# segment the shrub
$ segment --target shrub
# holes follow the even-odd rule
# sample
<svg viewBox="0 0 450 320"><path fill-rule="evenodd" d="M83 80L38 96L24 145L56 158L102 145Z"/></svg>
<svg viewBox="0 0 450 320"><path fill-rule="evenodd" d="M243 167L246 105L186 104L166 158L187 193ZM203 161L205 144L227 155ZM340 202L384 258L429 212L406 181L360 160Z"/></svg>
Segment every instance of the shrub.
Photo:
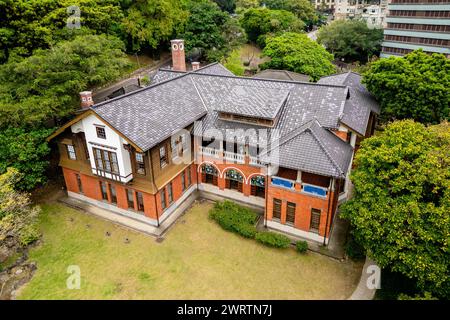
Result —
<svg viewBox="0 0 450 320"><path fill-rule="evenodd" d="M281 234L276 233L268 231L263 231L265 232L257 232L255 236L255 239L259 242L266 245L271 247L282 248L286 248L290 245L291 241L288 237Z"/></svg>
<svg viewBox="0 0 450 320"><path fill-rule="evenodd" d="M300 253L306 253L306 252L308 249L308 245L306 241L300 240L302 241L297 241L296 244L296 250Z"/></svg>
<svg viewBox="0 0 450 320"><path fill-rule="evenodd" d="M28 225L23 228L20 232L19 238L20 242L20 244L24 247L32 243L40 238L40 233L36 226L34 224L32 225Z"/></svg>
<svg viewBox="0 0 450 320"><path fill-rule="evenodd" d="M226 200L222 202L217 202L214 207L209 213L209 217L214 220L225 230L234 232L243 236L247 238L254 238L256 233L256 229L255 224L257 220L258 216L256 213L249 209L238 205L230 201Z"/></svg>
<svg viewBox="0 0 450 320"><path fill-rule="evenodd" d="M235 226L236 230L236 232L244 237L254 239L257 232L256 227L253 225L241 224L239 224Z"/></svg>

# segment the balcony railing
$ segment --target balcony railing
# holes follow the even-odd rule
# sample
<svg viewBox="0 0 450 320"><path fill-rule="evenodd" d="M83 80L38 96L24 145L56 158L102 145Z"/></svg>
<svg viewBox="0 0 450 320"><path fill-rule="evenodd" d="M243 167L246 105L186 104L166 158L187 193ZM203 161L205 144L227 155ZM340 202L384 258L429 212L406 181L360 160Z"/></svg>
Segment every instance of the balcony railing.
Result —
<svg viewBox="0 0 450 320"><path fill-rule="evenodd" d="M289 189L294 189L295 187L295 181L279 177L272 177L271 180L271 185L279 187L281 187Z"/></svg>
<svg viewBox="0 0 450 320"><path fill-rule="evenodd" d="M221 158L222 156L222 152L221 150L207 147L201 147L201 153L204 155L213 157L217 158Z"/></svg>
<svg viewBox="0 0 450 320"><path fill-rule="evenodd" d="M224 154L225 159L229 161L231 161L237 163L245 163L245 159L243 154L239 154L231 152L225 151Z"/></svg>
<svg viewBox="0 0 450 320"><path fill-rule="evenodd" d="M264 166L264 163L260 161L258 157L250 156L249 159L249 164L251 165L260 166Z"/></svg>
<svg viewBox="0 0 450 320"><path fill-rule="evenodd" d="M326 197L328 192L328 189L326 188L314 185L306 184L307 183L302 183L302 186L301 191L305 193L311 194L322 197Z"/></svg>

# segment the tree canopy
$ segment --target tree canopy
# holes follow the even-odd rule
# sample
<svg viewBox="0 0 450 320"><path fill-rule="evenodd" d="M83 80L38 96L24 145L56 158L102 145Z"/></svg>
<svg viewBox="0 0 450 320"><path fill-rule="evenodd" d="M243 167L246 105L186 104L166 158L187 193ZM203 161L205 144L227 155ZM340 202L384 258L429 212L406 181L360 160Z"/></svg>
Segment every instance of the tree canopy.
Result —
<svg viewBox="0 0 450 320"><path fill-rule="evenodd" d="M122 52L123 44L119 39L102 35L77 36L74 40L60 42L51 49L45 50L38 50L31 56L26 58L12 57L8 63L0 66L0 127L31 125L56 117L64 117L71 113L79 104L79 98L78 93L88 88L106 83L119 77L131 65Z"/></svg>
<svg viewBox="0 0 450 320"><path fill-rule="evenodd" d="M272 10L265 8L250 8L243 13L240 21L247 34L248 39L254 42L258 42L261 46L265 43L260 38L270 34L277 34L286 31L299 32L303 30L306 25L292 13L284 10Z"/></svg>
<svg viewBox="0 0 450 320"><path fill-rule="evenodd" d="M15 184L21 179L21 174L15 169L9 168L5 173L0 175L0 248L8 252L14 251L10 247L17 249L21 246L24 246L37 239L39 235L35 225L36 219L40 211L40 207L31 207L28 194L19 192L14 189Z"/></svg>
<svg viewBox="0 0 450 320"><path fill-rule="evenodd" d="M235 11L236 5L236 1L234 0L213 0L220 8L220 9L229 13L233 13Z"/></svg>
<svg viewBox="0 0 450 320"><path fill-rule="evenodd" d="M382 29L368 27L366 22L362 20L336 20L331 23L320 28L318 32L318 36L317 41L322 44L332 53L338 58L343 58L347 61L357 61L366 62L374 55L378 55L381 49L381 45L383 38L383 33Z"/></svg>
<svg viewBox="0 0 450 320"><path fill-rule="evenodd" d="M263 2L267 8L273 9L284 10L288 11L296 15L300 19L306 23L311 22L317 22L318 17L316 15L314 7L309 0L265 0L261 2Z"/></svg>
<svg viewBox="0 0 450 320"><path fill-rule="evenodd" d="M189 52L195 49L200 50L205 57L210 61L218 61L246 40L243 29L238 25L237 21L233 19L226 13L220 10L216 4L208 0L196 0L190 2L188 8L190 13L183 33L179 34L177 37L185 39L186 49Z"/></svg>
<svg viewBox="0 0 450 320"><path fill-rule="evenodd" d="M378 99L382 108L382 116L385 120L404 119L409 118L424 123L432 123L436 124L450 117L450 61L442 54L427 54L419 50L402 57L392 57L380 59L370 64L369 68L363 75L363 81L366 85L368 90Z"/></svg>
<svg viewBox="0 0 450 320"><path fill-rule="evenodd" d="M269 37L266 41L266 46L263 50L263 54L271 58L271 60L261 65L261 68L266 69L268 68L288 70L308 75L315 81L324 76L329 75L335 72L335 68L331 62L333 59L333 55L329 53L321 46L314 41L308 38L306 34L292 33L288 32L276 37Z"/></svg>
<svg viewBox="0 0 450 320"><path fill-rule="evenodd" d="M349 219L354 228L354 235L358 243L364 246L369 256L375 260L382 268L387 267L417 281L421 290L428 290L442 297L450 297L450 249L448 241L450 234L450 127L448 123L428 127L410 120L404 120L390 123L382 133L362 141L361 146L355 158L355 168L351 175L355 192L353 197L341 207L342 217Z"/></svg>
<svg viewBox="0 0 450 320"><path fill-rule="evenodd" d="M11 52L27 56L32 54L35 49L46 49L53 45L58 41L71 39L75 36L81 33L96 33L117 34L121 34L121 24L124 14L117 0L106 0L102 1L90 0L4 0L0 2L0 12L2 12L2 19L0 19L0 63L6 61ZM79 30L66 28L67 21L71 14L67 12L67 8L71 6L78 6L80 9L80 22L83 29Z"/></svg>

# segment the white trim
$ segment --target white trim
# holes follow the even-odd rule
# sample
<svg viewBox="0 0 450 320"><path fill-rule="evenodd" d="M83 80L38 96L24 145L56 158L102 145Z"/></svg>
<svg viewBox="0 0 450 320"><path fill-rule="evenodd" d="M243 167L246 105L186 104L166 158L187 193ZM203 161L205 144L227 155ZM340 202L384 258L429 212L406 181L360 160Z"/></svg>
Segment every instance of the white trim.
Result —
<svg viewBox="0 0 450 320"><path fill-rule="evenodd" d="M324 237L319 235L315 233L309 232L304 231L288 225L284 225L280 223L269 220L267 222L267 227L275 230L303 238L321 243L322 245L324 238ZM329 240L327 237L326 239L326 243L327 245Z"/></svg>

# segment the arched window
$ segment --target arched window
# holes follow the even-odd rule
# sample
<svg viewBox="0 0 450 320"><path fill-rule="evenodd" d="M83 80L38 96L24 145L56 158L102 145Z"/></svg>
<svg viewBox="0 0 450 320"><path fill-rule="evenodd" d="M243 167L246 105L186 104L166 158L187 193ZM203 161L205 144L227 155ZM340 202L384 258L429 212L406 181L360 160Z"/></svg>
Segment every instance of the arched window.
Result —
<svg viewBox="0 0 450 320"><path fill-rule="evenodd" d="M225 176L226 183L225 188L236 190L240 192L243 192L243 183L244 179L241 173L238 171L234 169L230 169L226 171Z"/></svg>
<svg viewBox="0 0 450 320"><path fill-rule="evenodd" d="M263 198L265 198L265 177L260 175L256 175L256 176L251 177L250 181L251 189L251 195Z"/></svg>
<svg viewBox="0 0 450 320"><path fill-rule="evenodd" d="M201 175L202 179L202 183L206 183L211 184L217 186L218 184L218 178L219 174L217 168L210 164L203 164L202 167L202 173Z"/></svg>

